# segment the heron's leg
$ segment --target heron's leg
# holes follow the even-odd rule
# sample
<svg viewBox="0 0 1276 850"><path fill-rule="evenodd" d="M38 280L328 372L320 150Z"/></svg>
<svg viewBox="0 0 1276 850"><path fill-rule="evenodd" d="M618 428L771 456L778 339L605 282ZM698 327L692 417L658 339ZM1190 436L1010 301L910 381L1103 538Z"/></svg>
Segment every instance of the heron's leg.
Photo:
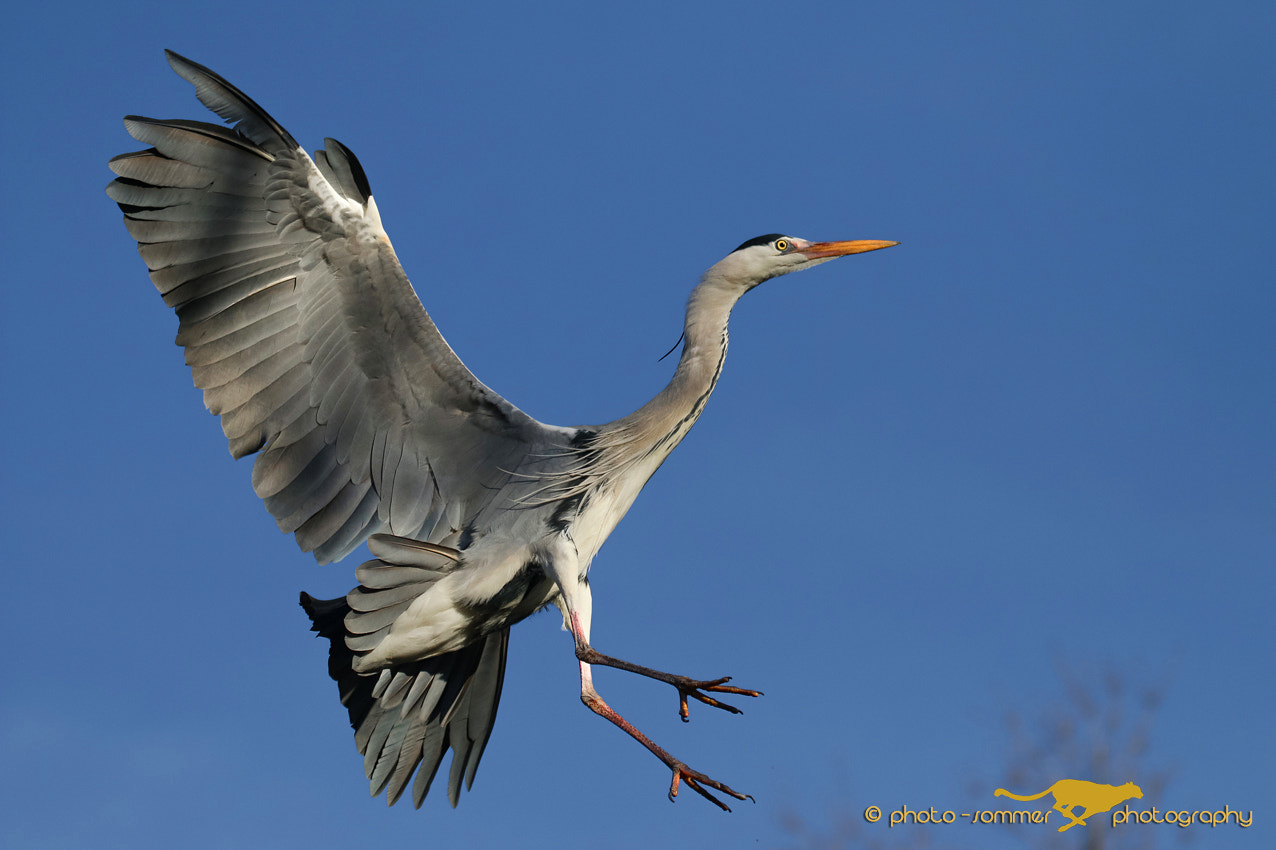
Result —
<svg viewBox="0 0 1276 850"><path fill-rule="evenodd" d="M579 664L581 679L581 700L593 712L607 719L639 742L671 769L673 773L669 794L670 801L675 800L682 782L725 811L732 811L729 807L707 790L706 786L740 800L753 798L690 768L667 752L621 716L604 701L594 688L590 663L580 659ZM588 650L589 613L590 609L588 586L584 585L586 604L583 611L569 606L569 614L572 634L577 646L577 657L581 658L581 646Z"/></svg>
<svg viewBox="0 0 1276 850"><path fill-rule="evenodd" d="M709 680L696 680L686 676L667 673L606 655L595 650L589 643L588 612L583 633L572 630L576 638L576 653L578 660L584 664L595 664L620 669L670 684L676 688L679 694L679 714L684 723L689 721L688 699L694 699L705 704L731 713L740 714L742 710L708 696L705 692L722 693L753 697L764 695L760 691L735 687L726 684L732 677L725 677ZM577 584L583 589L575 594L590 600L587 578L559 575L555 568L556 579L563 592L562 599L570 606L574 595L566 590L565 583ZM556 556L553 563L559 563L566 559ZM565 621L571 619L564 609ZM571 538L565 538L564 543L569 544ZM576 554L572 545L570 554Z"/></svg>
<svg viewBox="0 0 1276 850"><path fill-rule="evenodd" d="M602 654L587 644L583 645L577 643L577 656L580 661L624 670L670 684L678 690L680 699L679 713L684 722L689 721L688 698L694 699L707 705L738 714L743 712L736 707L707 696L704 692L726 693L752 697L764 695L759 691L726 685L732 677L724 677L712 680L694 680L685 676L666 673Z"/></svg>
<svg viewBox="0 0 1276 850"><path fill-rule="evenodd" d="M590 710L606 719L630 735L664 763L673 773L669 794L670 801L675 800L682 782L727 812L731 809L706 789L710 788L740 800L753 798L690 768L667 752L621 716L604 701L594 688L590 663L582 658L582 649L593 652L589 645L589 638L592 608L592 597L587 580L570 570L562 570L565 565L574 566L574 546L569 559L553 559L551 569L562 593L558 602L575 643L581 678L581 700Z"/></svg>

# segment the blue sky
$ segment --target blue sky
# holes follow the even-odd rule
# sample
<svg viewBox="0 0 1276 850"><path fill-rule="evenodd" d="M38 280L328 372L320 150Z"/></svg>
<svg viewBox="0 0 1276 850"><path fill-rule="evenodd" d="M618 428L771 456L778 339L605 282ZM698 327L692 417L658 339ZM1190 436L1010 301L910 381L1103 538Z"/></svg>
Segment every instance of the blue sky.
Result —
<svg viewBox="0 0 1276 850"><path fill-rule="evenodd" d="M1158 808L1253 809L1255 826L1195 833L1198 847L1270 847L1276 509L1276 293L1271 268L1276 126L1276 12L1270 3L941 3L445 4L223 3L212 5L34 4L10 12L3 65L7 186L3 328L3 545L10 590L0 706L0 843L13 847L585 846L792 846L782 815L796 811L813 830L869 805L968 809L967 785L1004 781L1006 713L1034 714L1058 699L1060 660L1089 677L1109 667L1138 682L1167 683L1148 756L1174 772ZM701 422L648 486L594 564L594 642L601 651L681 673L726 676L767 693L738 718L696 709L685 726L666 687L603 669L600 693L680 758L758 799L727 816L687 792L671 806L664 766L580 705L570 642L551 613L516 627L499 719L474 787L452 812L438 788L420 812L370 799L345 718L295 594L344 594L360 556L321 568L276 529L202 404L172 338L176 330L103 188L110 155L138 148L119 123L124 113L212 120L162 58L167 46L215 69L256 99L311 149L333 135L359 154L402 262L444 335L477 376L535 417L558 425L604 422L637 408L668 380L685 298L700 272L746 238L776 230L813 239L894 239L903 245L767 283L739 303L725 375ZM925 836L941 846L1020 846L1025 835L932 827ZM880 823L864 837L895 840Z"/></svg>

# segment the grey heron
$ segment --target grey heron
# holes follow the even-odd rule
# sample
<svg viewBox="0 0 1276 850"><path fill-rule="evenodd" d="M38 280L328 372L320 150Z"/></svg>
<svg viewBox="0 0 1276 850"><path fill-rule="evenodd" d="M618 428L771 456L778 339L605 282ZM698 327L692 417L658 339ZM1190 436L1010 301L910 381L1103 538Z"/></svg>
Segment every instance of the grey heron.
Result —
<svg viewBox="0 0 1276 850"><path fill-rule="evenodd" d="M169 51L171 68L194 86L199 100L229 124L126 117L127 132L150 149L113 157L108 195L119 205L153 282L179 319L178 342L209 410L219 416L234 458L256 453L252 485L282 530L322 564L342 558L366 540L374 558L354 571L359 584L343 599L317 600L302 592L301 604L329 648L329 670L348 712L373 794L397 802L415 771L412 799L419 808L446 753L453 749L447 795L455 807L463 781L470 788L498 710L511 625L553 603L573 637L584 703L643 744L672 771L671 800L682 782L727 811L710 789L740 800L746 796L675 759L608 706L593 687L591 665L613 666L673 685L684 721L690 700L738 713L714 695L759 696L757 691L662 672L600 654L591 644L590 563L647 481L698 419L723 370L730 312L742 294L771 278L845 256L898 244L875 240L815 242L775 233L747 241L703 274L687 303L681 356L668 386L635 413L599 426L556 427L535 420L477 380L445 342L404 274L381 221L366 175L352 152L332 138L311 158L284 128L247 96L212 71Z"/></svg>

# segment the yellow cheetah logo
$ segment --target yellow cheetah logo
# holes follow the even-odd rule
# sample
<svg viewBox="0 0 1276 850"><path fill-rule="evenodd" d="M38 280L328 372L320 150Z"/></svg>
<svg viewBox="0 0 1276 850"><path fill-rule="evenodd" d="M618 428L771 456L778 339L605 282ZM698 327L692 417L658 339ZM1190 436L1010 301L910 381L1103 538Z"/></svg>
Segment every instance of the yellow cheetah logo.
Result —
<svg viewBox="0 0 1276 850"><path fill-rule="evenodd" d="M1085 819L1093 815L1107 812L1120 803L1143 796L1141 789L1131 781L1119 786L1106 785L1082 780L1062 779L1040 793L1032 796L1020 796L1000 788L995 791L995 796L1003 796L1022 801L1036 800L1053 793L1055 801L1054 809L1072 820L1060 828L1058 832L1062 832L1078 824L1085 825ZM1079 806L1084 808L1079 816L1073 810Z"/></svg>

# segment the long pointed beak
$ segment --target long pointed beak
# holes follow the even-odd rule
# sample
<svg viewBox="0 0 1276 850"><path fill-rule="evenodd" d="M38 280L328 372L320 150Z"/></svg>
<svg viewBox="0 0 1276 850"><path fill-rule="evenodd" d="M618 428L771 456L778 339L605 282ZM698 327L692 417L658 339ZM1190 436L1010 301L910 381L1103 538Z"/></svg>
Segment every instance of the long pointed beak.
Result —
<svg viewBox="0 0 1276 850"><path fill-rule="evenodd" d="M797 252L811 259L830 258L871 251L894 246L899 242L876 240L857 240L855 241L838 241L813 243Z"/></svg>

